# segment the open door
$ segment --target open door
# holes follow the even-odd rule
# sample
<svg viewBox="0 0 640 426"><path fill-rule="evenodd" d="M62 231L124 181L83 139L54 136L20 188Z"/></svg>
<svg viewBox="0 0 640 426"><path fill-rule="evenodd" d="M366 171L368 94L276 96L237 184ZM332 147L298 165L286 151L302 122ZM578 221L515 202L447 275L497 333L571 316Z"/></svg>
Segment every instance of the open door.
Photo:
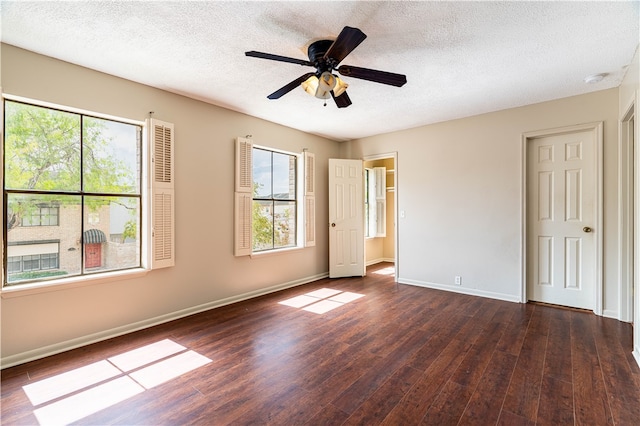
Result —
<svg viewBox="0 0 640 426"><path fill-rule="evenodd" d="M354 276L364 276L366 271L364 247L363 184L363 164L361 160L329 159L329 278L334 278Z"/></svg>

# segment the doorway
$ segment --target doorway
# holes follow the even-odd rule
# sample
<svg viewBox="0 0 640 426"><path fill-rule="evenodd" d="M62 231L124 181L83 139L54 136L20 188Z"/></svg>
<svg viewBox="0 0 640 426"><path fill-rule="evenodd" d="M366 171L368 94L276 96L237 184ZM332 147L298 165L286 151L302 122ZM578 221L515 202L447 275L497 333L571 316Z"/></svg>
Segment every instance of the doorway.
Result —
<svg viewBox="0 0 640 426"><path fill-rule="evenodd" d="M523 299L592 310L602 316L602 237L603 231L602 206L602 122L558 129L528 133L523 136L524 168L524 225Z"/></svg>
<svg viewBox="0 0 640 426"><path fill-rule="evenodd" d="M370 190L368 200L365 196L365 261L367 266L383 262L393 262L396 282L398 273L397 238L397 154L396 152L367 156L363 158L365 174L365 193L367 189L367 183L376 178L376 190ZM381 212L384 223L380 224ZM377 226L372 224L373 219L377 222ZM379 179L382 173L384 179ZM367 170L369 176L367 180ZM380 180L384 181L381 185ZM383 195L384 199L379 198Z"/></svg>

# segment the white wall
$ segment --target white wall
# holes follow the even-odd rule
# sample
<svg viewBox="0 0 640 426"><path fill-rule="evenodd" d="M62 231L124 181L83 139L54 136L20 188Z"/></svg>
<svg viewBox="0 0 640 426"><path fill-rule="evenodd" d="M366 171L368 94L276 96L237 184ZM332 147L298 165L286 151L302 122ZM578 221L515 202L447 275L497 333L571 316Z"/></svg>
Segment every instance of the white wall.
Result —
<svg viewBox="0 0 640 426"><path fill-rule="evenodd" d="M619 310L618 291L618 173L617 169L618 129L618 89L610 89L589 94L507 110L351 141L341 147L341 154L352 159L397 150L397 192L399 211L406 215L398 218L399 281L419 285L438 286L457 291L515 301L521 300L522 240L522 133L598 121L604 121L604 315L617 317ZM462 276L462 286L454 285L454 276Z"/></svg>
<svg viewBox="0 0 640 426"><path fill-rule="evenodd" d="M622 122L632 106L635 114L635 127L634 132L636 149L634 166L636 174L635 189L635 208L636 224L640 224L640 166L640 156L638 147L640 139L640 123L638 111L640 110L640 50L637 49L632 62L627 70L625 77L619 89L619 118ZM626 287L621 289L622 298L621 303L624 312L625 302L624 298L630 295L636 295L633 303L625 303L629 308L626 317L632 319L634 326L634 334L633 338L634 346L633 353L636 360L640 366L640 279L636 278L634 283L633 269L623 261L621 265L621 273L629 273L625 280L621 280L621 285ZM623 253L621 259L631 263L635 262L635 271L636 277L640 277L640 229L635 229L635 254L631 253L631 256L624 256L628 253ZM621 192L625 193L628 188L627 184L633 179L633 169L629 168L628 174L621 173ZM627 138L622 137L620 150L625 153L632 152L626 144ZM622 228L621 238L624 242L624 235L630 233L630 229ZM622 171L626 171L624 167L628 162L621 158ZM630 210L633 211L634 206L630 206ZM635 286L635 290L631 290L631 286ZM633 237L628 239L633 242ZM624 203L623 208L628 207ZM634 248L629 249L633 252Z"/></svg>
<svg viewBox="0 0 640 426"><path fill-rule="evenodd" d="M328 270L328 236L321 225L327 222L327 172L325 167L317 167L316 190L317 246L289 253L252 259L233 257L234 137L251 134L256 143L293 152L302 152L304 147L315 153L317 165L327 164L328 158L339 156L338 143L187 98L45 57L7 45L1 45L1 88L6 93L131 119L144 120L152 110L155 118L175 123L176 151L176 267L152 271L144 277L19 297L1 298L2 366L49 353L170 317L174 313L186 312L200 306L226 302L250 293L325 276Z"/></svg>

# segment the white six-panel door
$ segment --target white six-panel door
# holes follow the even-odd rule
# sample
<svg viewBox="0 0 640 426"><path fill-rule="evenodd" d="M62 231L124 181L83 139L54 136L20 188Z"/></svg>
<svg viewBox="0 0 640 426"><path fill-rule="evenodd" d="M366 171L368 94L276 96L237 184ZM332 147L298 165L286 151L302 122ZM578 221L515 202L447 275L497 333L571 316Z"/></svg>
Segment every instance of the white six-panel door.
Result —
<svg viewBox="0 0 640 426"><path fill-rule="evenodd" d="M363 200L363 168L361 160L329 159L329 278L356 276L365 276L364 232Z"/></svg>
<svg viewBox="0 0 640 426"><path fill-rule="evenodd" d="M596 139L593 130L530 139L527 144L527 293L529 300L594 310L596 300L596 280L597 242L596 234L603 231L597 227Z"/></svg>

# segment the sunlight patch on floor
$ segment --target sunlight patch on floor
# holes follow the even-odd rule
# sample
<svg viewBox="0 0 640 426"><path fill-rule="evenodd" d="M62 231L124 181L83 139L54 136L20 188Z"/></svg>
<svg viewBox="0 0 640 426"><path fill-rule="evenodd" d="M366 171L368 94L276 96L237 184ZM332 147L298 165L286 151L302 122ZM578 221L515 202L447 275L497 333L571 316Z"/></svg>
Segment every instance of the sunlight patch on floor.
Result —
<svg viewBox="0 0 640 426"><path fill-rule="evenodd" d="M306 311L318 314L322 314L342 306L353 301L365 296L361 294L326 288L323 288L309 293L278 302L279 304L296 308L300 308Z"/></svg>
<svg viewBox="0 0 640 426"><path fill-rule="evenodd" d="M133 396L208 364L212 360L167 339L85 366L24 386L23 389L34 407L34 414L41 425L64 425L74 422L125 400Z"/></svg>
<svg viewBox="0 0 640 426"><path fill-rule="evenodd" d="M168 339L167 339L112 357L108 358L109 361L121 370L127 372L175 354L186 350L185 347Z"/></svg>
<svg viewBox="0 0 640 426"><path fill-rule="evenodd" d="M96 384L108 379L121 375L123 373L106 360L103 360L92 364L63 373L57 375L31 384L25 385L23 389L34 407Z"/></svg>
<svg viewBox="0 0 640 426"><path fill-rule="evenodd" d="M188 372L205 365L211 361L211 360L193 351L185 352L131 373L130 376L147 389L157 386Z"/></svg>
<svg viewBox="0 0 640 426"><path fill-rule="evenodd" d="M371 273L379 275L391 276L395 275L395 266L391 266L383 268L375 271L373 271Z"/></svg>
<svg viewBox="0 0 640 426"><path fill-rule="evenodd" d="M123 376L118 378L86 390L50 404L38 409L34 410L35 415L41 425L65 425L79 420L85 417L123 401L135 395L142 393L145 389L128 376Z"/></svg>

